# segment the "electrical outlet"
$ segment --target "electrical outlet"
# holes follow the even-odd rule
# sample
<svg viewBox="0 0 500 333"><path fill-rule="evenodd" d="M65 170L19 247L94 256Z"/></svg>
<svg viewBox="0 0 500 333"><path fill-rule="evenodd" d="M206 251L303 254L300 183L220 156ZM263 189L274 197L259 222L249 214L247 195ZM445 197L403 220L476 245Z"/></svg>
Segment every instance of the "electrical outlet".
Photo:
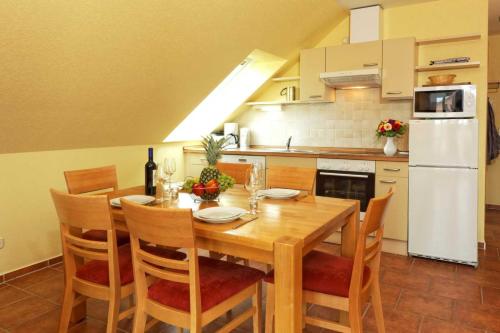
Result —
<svg viewBox="0 0 500 333"><path fill-rule="evenodd" d="M5 244L5 242L4 238L0 238L0 249L4 248Z"/></svg>

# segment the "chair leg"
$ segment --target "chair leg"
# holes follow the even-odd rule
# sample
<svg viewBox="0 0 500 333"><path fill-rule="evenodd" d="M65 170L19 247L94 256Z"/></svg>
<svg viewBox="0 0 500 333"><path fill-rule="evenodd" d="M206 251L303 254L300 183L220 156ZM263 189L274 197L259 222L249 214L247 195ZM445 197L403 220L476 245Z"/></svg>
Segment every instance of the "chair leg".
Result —
<svg viewBox="0 0 500 333"><path fill-rule="evenodd" d="M265 333L273 333L274 323L275 298L274 285L270 283L266 284L267 291L266 300L265 329Z"/></svg>
<svg viewBox="0 0 500 333"><path fill-rule="evenodd" d="M349 309L349 314L348 312L349 317L349 321L351 330L352 333L361 333L363 332L362 313L360 308L358 307L353 307Z"/></svg>
<svg viewBox="0 0 500 333"><path fill-rule="evenodd" d="M147 319L147 315L144 310L145 308L144 301L139 300L138 298L136 305L136 309L134 314L133 325L132 333L143 333L145 330L146 323ZM181 331L182 333L182 328Z"/></svg>
<svg viewBox="0 0 500 333"><path fill-rule="evenodd" d="M261 327L261 320L262 302L262 298L261 294L262 290L262 285L260 281L258 283L257 281L255 293L252 297L252 305L255 309L255 312L253 316L253 333L260 333L262 332Z"/></svg>
<svg viewBox="0 0 500 333"><path fill-rule="evenodd" d="M70 282L66 284L65 288L62 308L60 317L59 328L59 333L63 333L68 332L69 328L70 321L73 308L75 299L75 293L73 290L72 285Z"/></svg>
<svg viewBox="0 0 500 333"><path fill-rule="evenodd" d="M377 328L378 333L385 333L385 328L381 298L379 281L376 278L371 287L371 300L374 311Z"/></svg>
<svg viewBox="0 0 500 333"><path fill-rule="evenodd" d="M115 333L116 331L118 321L120 305L120 296L115 294L110 298L108 308L108 312L107 327L106 332L109 333Z"/></svg>

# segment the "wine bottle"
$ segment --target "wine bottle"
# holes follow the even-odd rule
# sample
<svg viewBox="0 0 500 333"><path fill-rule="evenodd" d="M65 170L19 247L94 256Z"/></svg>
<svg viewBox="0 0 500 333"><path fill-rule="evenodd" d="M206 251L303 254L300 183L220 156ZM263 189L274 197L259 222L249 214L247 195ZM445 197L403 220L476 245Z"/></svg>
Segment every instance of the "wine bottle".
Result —
<svg viewBox="0 0 500 333"><path fill-rule="evenodd" d="M146 164L145 165L145 194L154 196L156 193L156 186L155 175L157 167L157 166L153 159L153 148L149 146L148 151L148 160Z"/></svg>

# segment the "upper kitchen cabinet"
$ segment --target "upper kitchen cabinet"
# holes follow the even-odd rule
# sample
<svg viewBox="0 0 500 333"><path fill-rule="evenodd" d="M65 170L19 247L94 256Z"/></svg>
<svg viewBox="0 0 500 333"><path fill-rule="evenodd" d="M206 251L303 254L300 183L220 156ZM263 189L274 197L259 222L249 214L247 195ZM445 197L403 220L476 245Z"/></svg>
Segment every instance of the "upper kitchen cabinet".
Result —
<svg viewBox="0 0 500 333"><path fill-rule="evenodd" d="M326 72L331 72L351 70L361 69L378 68L382 67L382 41L375 41L371 42L349 44L337 46L331 46L326 48Z"/></svg>
<svg viewBox="0 0 500 333"><path fill-rule="evenodd" d="M319 74L325 71L325 48L315 48L311 49L305 49L300 51L300 97L301 101L334 101L335 97L335 91L325 85L323 81L320 80Z"/></svg>
<svg viewBox="0 0 500 333"><path fill-rule="evenodd" d="M382 98L391 99L413 99L413 92L416 82L415 68L416 60L416 39L412 37L410 38L389 39L383 41L382 84Z"/></svg>

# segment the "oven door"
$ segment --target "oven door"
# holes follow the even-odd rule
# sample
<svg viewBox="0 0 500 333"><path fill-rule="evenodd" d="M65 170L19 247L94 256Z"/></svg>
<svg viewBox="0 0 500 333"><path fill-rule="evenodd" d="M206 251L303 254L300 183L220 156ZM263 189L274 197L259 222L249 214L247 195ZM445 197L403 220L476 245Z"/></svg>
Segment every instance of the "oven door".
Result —
<svg viewBox="0 0 500 333"><path fill-rule="evenodd" d="M374 190L375 180L374 173L353 172L345 171L317 170L316 187L316 195L330 197L346 199L360 200L360 211L365 212L370 199L374 197Z"/></svg>

